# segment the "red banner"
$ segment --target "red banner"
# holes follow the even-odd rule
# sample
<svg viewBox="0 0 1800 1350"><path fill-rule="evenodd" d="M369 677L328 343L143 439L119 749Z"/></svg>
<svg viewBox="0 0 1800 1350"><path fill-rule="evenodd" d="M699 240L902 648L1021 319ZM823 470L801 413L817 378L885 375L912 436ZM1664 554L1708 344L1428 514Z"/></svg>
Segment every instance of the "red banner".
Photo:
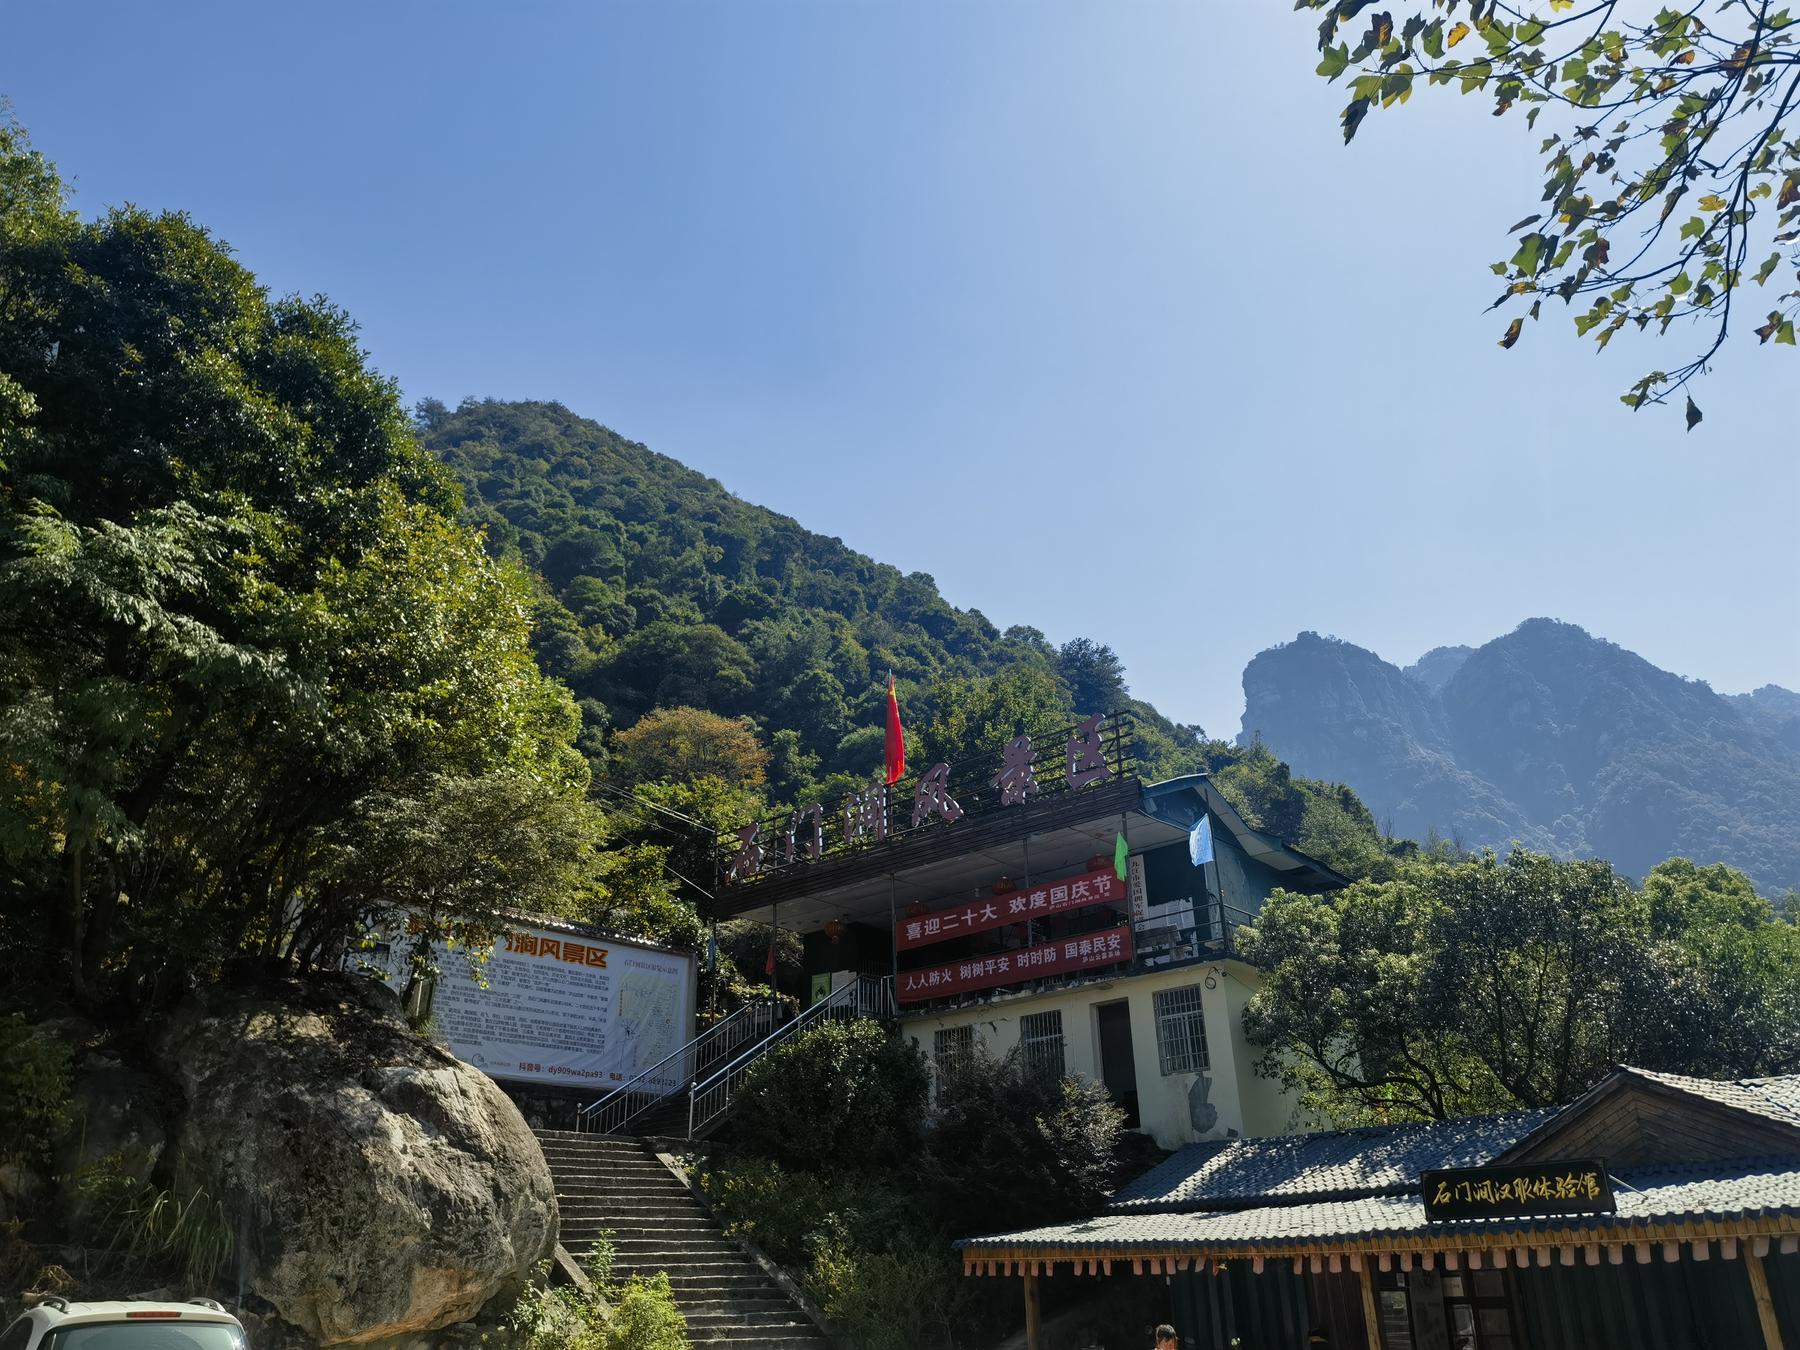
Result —
<svg viewBox="0 0 1800 1350"><path fill-rule="evenodd" d="M919 1002L1007 984L1021 983L1049 976L1131 961L1135 952L1129 923L1108 929L1034 946L967 958L924 969L901 971L897 975L899 1003Z"/></svg>
<svg viewBox="0 0 1800 1350"><path fill-rule="evenodd" d="M1103 903L1124 903L1127 889L1110 867L1045 885L1017 891L933 913L904 919L895 932L896 949L902 951L996 928L1012 923L1067 912Z"/></svg>

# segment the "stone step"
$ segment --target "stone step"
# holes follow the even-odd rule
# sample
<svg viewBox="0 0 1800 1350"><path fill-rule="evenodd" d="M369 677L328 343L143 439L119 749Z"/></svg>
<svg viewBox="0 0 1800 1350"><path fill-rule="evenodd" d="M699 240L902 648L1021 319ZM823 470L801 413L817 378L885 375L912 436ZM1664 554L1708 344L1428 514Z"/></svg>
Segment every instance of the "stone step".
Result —
<svg viewBox="0 0 1800 1350"><path fill-rule="evenodd" d="M555 1206L565 1220L577 1217L618 1215L619 1219L645 1220L656 1219L703 1219L711 1224L713 1217L685 1196L649 1201L634 1199L624 1201L601 1195L558 1195Z"/></svg>
<svg viewBox="0 0 1800 1350"><path fill-rule="evenodd" d="M570 1167L611 1167L626 1168L659 1165L656 1155L633 1146L615 1151L597 1149L561 1151L552 1149L546 1152L546 1161Z"/></svg>
<svg viewBox="0 0 1800 1350"><path fill-rule="evenodd" d="M797 1315L784 1296L772 1294L758 1298L742 1297L723 1298L698 1298L677 1292L675 1299L686 1315L697 1318L715 1319L738 1315L761 1317L771 1314L790 1320L797 1320Z"/></svg>
<svg viewBox="0 0 1800 1350"><path fill-rule="evenodd" d="M686 1291L736 1276L743 1277L762 1273L752 1266L740 1265L729 1269L716 1265L653 1262L637 1266L613 1266L613 1279L622 1282L638 1274L648 1279L660 1274L666 1274L678 1298L686 1296Z"/></svg>
<svg viewBox="0 0 1800 1350"><path fill-rule="evenodd" d="M636 1187L616 1190L582 1187L560 1186L556 1189L559 1201L590 1202L641 1208L658 1206L699 1207L699 1202L692 1192L683 1186L677 1185L667 1188Z"/></svg>
<svg viewBox="0 0 1800 1350"><path fill-rule="evenodd" d="M665 1275L688 1322L690 1342L696 1350L831 1350L828 1341L774 1280L731 1239L686 1184L634 1138L603 1136L566 1131L538 1131L560 1204L562 1243L578 1259L605 1233L613 1251L612 1279L623 1282L634 1276ZM685 1128L685 1105L682 1110L650 1108L635 1123L665 1116Z"/></svg>
<svg viewBox="0 0 1800 1350"><path fill-rule="evenodd" d="M771 1284L763 1291L696 1292L685 1288L676 1288L676 1299L685 1310L701 1313L728 1312L734 1310L761 1312L770 1311L792 1312L785 1294Z"/></svg>
<svg viewBox="0 0 1800 1350"><path fill-rule="evenodd" d="M738 1248L726 1241L685 1240L663 1243L645 1240L628 1239L623 1242L612 1240L615 1262L643 1266L680 1261L746 1259ZM594 1240L577 1237L575 1250L584 1250ZM563 1240L566 1248L571 1238L565 1235Z"/></svg>
<svg viewBox="0 0 1800 1350"><path fill-rule="evenodd" d="M730 1241L721 1230L712 1226L697 1226L678 1228L659 1227L654 1225L626 1225L607 1218L594 1218L571 1220L565 1218L562 1225L564 1235L609 1233L612 1244L619 1250L660 1247L664 1249L698 1243L721 1243Z"/></svg>
<svg viewBox="0 0 1800 1350"><path fill-rule="evenodd" d="M595 1164L587 1161L564 1163L550 1162L549 1166L554 1174L570 1178L597 1182L672 1178L664 1165L658 1160L652 1159L645 1163Z"/></svg>
<svg viewBox="0 0 1800 1350"><path fill-rule="evenodd" d="M821 1335L819 1329L797 1312L791 1311L783 1317L756 1315L738 1317L684 1314L687 1320L690 1337L697 1343L703 1338L729 1334L802 1337Z"/></svg>
<svg viewBox="0 0 1800 1350"><path fill-rule="evenodd" d="M711 1218L704 1211L683 1198L655 1199L632 1205L627 1205L582 1197L559 1198L558 1207L562 1215L583 1214L593 1216L626 1218L633 1222L642 1223L661 1217L680 1218Z"/></svg>
<svg viewBox="0 0 1800 1350"><path fill-rule="evenodd" d="M638 1265L649 1265L659 1261L671 1261L703 1259L747 1259L739 1247L724 1238L685 1238L664 1242L641 1238L609 1239L616 1262ZM570 1251L584 1251L596 1241L601 1230L596 1229L593 1234L564 1232L562 1242Z"/></svg>

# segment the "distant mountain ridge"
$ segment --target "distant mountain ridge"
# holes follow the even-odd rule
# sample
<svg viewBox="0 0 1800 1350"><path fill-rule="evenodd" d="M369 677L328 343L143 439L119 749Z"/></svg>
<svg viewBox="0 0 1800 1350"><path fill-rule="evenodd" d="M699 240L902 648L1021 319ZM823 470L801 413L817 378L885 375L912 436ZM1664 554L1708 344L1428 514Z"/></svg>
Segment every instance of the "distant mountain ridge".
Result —
<svg viewBox="0 0 1800 1350"><path fill-rule="evenodd" d="M1562 854L1605 857L1634 877L1671 855L1743 868L1769 894L1800 885L1800 695L1772 684L1745 695L1719 695L1703 682L1686 680L1572 624L1533 618L1480 648L1437 647L1405 670L1352 643L1309 633L1258 654L1245 668L1243 743L1258 738L1298 773L1347 783L1395 833L1422 839L1434 831L1470 846L1503 847L1512 840Z"/></svg>

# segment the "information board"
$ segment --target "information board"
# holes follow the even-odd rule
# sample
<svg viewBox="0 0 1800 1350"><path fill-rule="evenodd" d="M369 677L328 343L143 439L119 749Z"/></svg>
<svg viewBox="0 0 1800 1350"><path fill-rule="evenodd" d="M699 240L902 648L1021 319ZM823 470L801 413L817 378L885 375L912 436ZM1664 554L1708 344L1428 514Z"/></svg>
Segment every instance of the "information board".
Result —
<svg viewBox="0 0 1800 1350"><path fill-rule="evenodd" d="M632 1078L680 1048L691 1037L693 958L687 954L539 928L517 927L504 933L475 977L463 948L438 952L440 976L432 996L431 1017L454 1054L497 1079L606 1089ZM377 935L373 949L353 955L350 965L383 972L395 989L404 987L411 937ZM681 1086L678 1066L672 1066L668 1081L656 1084L672 1090Z"/></svg>

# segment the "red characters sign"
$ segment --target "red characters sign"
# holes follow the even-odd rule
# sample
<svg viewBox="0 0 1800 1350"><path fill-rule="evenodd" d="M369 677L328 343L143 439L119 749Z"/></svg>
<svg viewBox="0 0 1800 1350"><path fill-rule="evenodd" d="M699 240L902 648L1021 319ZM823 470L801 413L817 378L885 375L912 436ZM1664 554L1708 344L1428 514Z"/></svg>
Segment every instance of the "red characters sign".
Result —
<svg viewBox="0 0 1800 1350"><path fill-rule="evenodd" d="M1135 954L1130 925L1126 925L1029 947L976 956L920 970L900 971L897 977L899 1003L919 1002L966 992L1131 961Z"/></svg>
<svg viewBox="0 0 1800 1350"><path fill-rule="evenodd" d="M1127 897L1125 887L1111 867L1074 877L924 915L905 919L895 930L896 950L905 950L1001 927L1010 923L1062 913L1104 903L1123 903Z"/></svg>

